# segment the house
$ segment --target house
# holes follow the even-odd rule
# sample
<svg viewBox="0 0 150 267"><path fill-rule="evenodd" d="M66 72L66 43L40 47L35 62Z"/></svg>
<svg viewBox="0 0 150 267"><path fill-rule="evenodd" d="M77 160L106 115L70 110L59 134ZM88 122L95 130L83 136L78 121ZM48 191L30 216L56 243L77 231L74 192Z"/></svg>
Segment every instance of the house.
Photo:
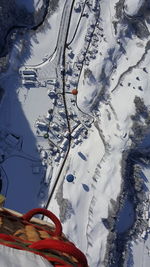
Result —
<svg viewBox="0 0 150 267"><path fill-rule="evenodd" d="M141 235L142 238L145 239L147 232L144 230Z"/></svg>
<svg viewBox="0 0 150 267"><path fill-rule="evenodd" d="M37 75L36 70L32 69L20 69L19 72L22 76L25 76L32 75L36 77Z"/></svg>
<svg viewBox="0 0 150 267"><path fill-rule="evenodd" d="M22 77L22 84L26 86L35 86L37 85L36 78L37 80L37 75L36 70L30 69L20 69L19 72Z"/></svg>
<svg viewBox="0 0 150 267"><path fill-rule="evenodd" d="M82 63L80 63L76 62L76 66L78 70L81 70L82 66Z"/></svg>
<svg viewBox="0 0 150 267"><path fill-rule="evenodd" d="M59 162L61 157L59 153L60 152L57 152L55 157L55 161L58 162Z"/></svg>
<svg viewBox="0 0 150 267"><path fill-rule="evenodd" d="M41 130L45 130L45 132L48 128L48 127L45 121L43 121L37 120L35 124L36 126L37 127Z"/></svg>
<svg viewBox="0 0 150 267"><path fill-rule="evenodd" d="M47 84L53 85L54 86L58 86L59 83L58 83L57 79L54 78L52 79L47 80Z"/></svg>
<svg viewBox="0 0 150 267"><path fill-rule="evenodd" d="M93 39L96 43L97 41L98 43L99 39L97 35L93 35Z"/></svg>
<svg viewBox="0 0 150 267"><path fill-rule="evenodd" d="M91 54L90 57L92 59L96 59L96 55L95 54Z"/></svg>
<svg viewBox="0 0 150 267"><path fill-rule="evenodd" d="M42 150L41 153L41 157L43 158L47 158L47 152L44 150Z"/></svg>
<svg viewBox="0 0 150 267"><path fill-rule="evenodd" d="M78 63L82 63L84 59L84 55L82 54L80 54L77 58Z"/></svg>
<svg viewBox="0 0 150 267"><path fill-rule="evenodd" d="M93 41L92 44L96 49L98 46L97 42Z"/></svg>
<svg viewBox="0 0 150 267"><path fill-rule="evenodd" d="M33 80L31 80L23 79L22 82L23 85L28 86L34 87L37 86L37 82Z"/></svg>
<svg viewBox="0 0 150 267"><path fill-rule="evenodd" d="M53 117L52 114L51 114L48 112L47 111L46 119L50 121L51 121Z"/></svg>
<svg viewBox="0 0 150 267"><path fill-rule="evenodd" d="M23 75L22 77L26 80L34 80L32 81L36 80L36 76L34 74L30 74L28 75Z"/></svg>
<svg viewBox="0 0 150 267"><path fill-rule="evenodd" d="M87 36L91 37L93 33L93 29L92 28L88 28L87 32Z"/></svg>
<svg viewBox="0 0 150 267"><path fill-rule="evenodd" d="M90 39L89 35L86 35L85 37L85 41L88 42L90 42L91 38Z"/></svg>
<svg viewBox="0 0 150 267"><path fill-rule="evenodd" d="M63 151L60 155L61 158L64 158L65 157L65 153Z"/></svg>
<svg viewBox="0 0 150 267"><path fill-rule="evenodd" d="M66 118L66 114L64 109L60 109L62 110L59 110L59 115L63 118L65 119Z"/></svg>
<svg viewBox="0 0 150 267"><path fill-rule="evenodd" d="M66 73L67 74L70 76L72 76L72 71L73 73L71 63L69 62L67 62L67 66Z"/></svg>
<svg viewBox="0 0 150 267"><path fill-rule="evenodd" d="M60 148L65 151L66 150L69 143L68 139L65 138L62 143L61 142Z"/></svg>
<svg viewBox="0 0 150 267"><path fill-rule="evenodd" d="M74 139L78 137L83 130L84 128L80 126L82 125L79 125L72 133L71 135Z"/></svg>
<svg viewBox="0 0 150 267"><path fill-rule="evenodd" d="M70 131L66 131L63 136L67 138L68 138L70 133L68 132Z"/></svg>
<svg viewBox="0 0 150 267"><path fill-rule="evenodd" d="M89 60L85 60L84 63L84 65L89 66Z"/></svg>
<svg viewBox="0 0 150 267"><path fill-rule="evenodd" d="M94 48L91 50L92 53L97 54L98 52L98 50Z"/></svg>
<svg viewBox="0 0 150 267"><path fill-rule="evenodd" d="M93 5L92 10L95 11L97 10L98 6L98 0L93 0Z"/></svg>
<svg viewBox="0 0 150 267"><path fill-rule="evenodd" d="M68 88L70 88L70 82L68 78L66 82L65 81L65 86Z"/></svg>
<svg viewBox="0 0 150 267"><path fill-rule="evenodd" d="M63 107L64 105L64 104L61 99L57 99L57 102L56 103L58 107Z"/></svg>
<svg viewBox="0 0 150 267"><path fill-rule="evenodd" d="M77 82L76 78L72 78L70 82L73 86L77 86Z"/></svg>

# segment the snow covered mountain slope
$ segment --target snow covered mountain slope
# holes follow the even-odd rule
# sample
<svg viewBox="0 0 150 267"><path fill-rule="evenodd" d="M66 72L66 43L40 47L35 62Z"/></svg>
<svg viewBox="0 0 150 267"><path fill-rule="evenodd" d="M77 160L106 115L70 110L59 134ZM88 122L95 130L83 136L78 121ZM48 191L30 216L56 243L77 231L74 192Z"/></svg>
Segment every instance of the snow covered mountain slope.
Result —
<svg viewBox="0 0 150 267"><path fill-rule="evenodd" d="M32 32L27 29L15 39L9 62L9 69L0 75L0 85L6 91L1 103L0 113L1 129L0 155L1 173L3 183L2 192L7 195L5 206L16 209L22 212L37 205L45 207L53 211L62 221L65 234L86 254L90 267L118 267L123 266L148 267L150 251L150 195L149 191L150 185L149 169L150 129L149 65L150 61L150 5L148 1L108 0L76 0L68 1L58 0L55 9L51 0L46 18L41 26ZM28 193L28 201L24 204L24 199ZM23 171L22 181L19 179Z"/></svg>

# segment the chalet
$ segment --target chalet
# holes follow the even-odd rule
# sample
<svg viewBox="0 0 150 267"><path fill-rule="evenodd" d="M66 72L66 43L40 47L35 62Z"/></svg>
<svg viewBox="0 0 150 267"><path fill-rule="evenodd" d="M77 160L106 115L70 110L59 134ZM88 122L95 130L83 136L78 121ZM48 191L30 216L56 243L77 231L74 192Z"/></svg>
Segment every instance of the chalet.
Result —
<svg viewBox="0 0 150 267"><path fill-rule="evenodd" d="M59 84L57 80L58 79L53 78L55 79L51 79L47 80L47 84L55 86L58 86Z"/></svg>
<svg viewBox="0 0 150 267"><path fill-rule="evenodd" d="M38 127L40 130L47 130L48 128L48 127L45 121L43 121L37 120L35 124L37 128Z"/></svg>
<svg viewBox="0 0 150 267"><path fill-rule="evenodd" d="M91 38L90 39L89 35L86 35L85 37L85 41L88 42L90 42Z"/></svg>
<svg viewBox="0 0 150 267"><path fill-rule="evenodd" d="M60 148L65 151L67 148L69 142L68 139L65 138L62 143L61 142Z"/></svg>
<svg viewBox="0 0 150 267"><path fill-rule="evenodd" d="M60 161L60 157L61 159L59 152L57 152L55 158L56 163L57 162Z"/></svg>
<svg viewBox="0 0 150 267"><path fill-rule="evenodd" d="M79 134L80 135L84 128L83 127L82 128L80 124L73 132L71 135L74 139L78 138Z"/></svg>
<svg viewBox="0 0 150 267"><path fill-rule="evenodd" d="M19 72L22 76L26 76L31 75L36 77L37 75L36 70L32 69L20 69Z"/></svg>
<svg viewBox="0 0 150 267"><path fill-rule="evenodd" d="M76 86L77 85L77 81L74 77L70 82L73 86Z"/></svg>
<svg viewBox="0 0 150 267"><path fill-rule="evenodd" d="M98 7L98 0L93 0L93 4L92 9L94 11L96 11Z"/></svg>
<svg viewBox="0 0 150 267"><path fill-rule="evenodd" d="M44 150L42 150L41 153L41 157L43 158L47 158L47 152Z"/></svg>
<svg viewBox="0 0 150 267"><path fill-rule="evenodd" d="M97 41L98 43L99 39L97 35L95 35L94 34L93 39L96 43Z"/></svg>
<svg viewBox="0 0 150 267"><path fill-rule="evenodd" d="M51 128L55 131L60 131L59 125L55 122L52 122L50 125Z"/></svg>
<svg viewBox="0 0 150 267"><path fill-rule="evenodd" d="M23 79L22 82L23 85L33 87L37 86L37 82L33 80L31 80Z"/></svg>
<svg viewBox="0 0 150 267"><path fill-rule="evenodd" d="M67 138L68 138L69 134L69 133L70 132L66 131L63 136Z"/></svg>
<svg viewBox="0 0 150 267"><path fill-rule="evenodd" d="M21 76L24 77L22 78L26 80L30 80L33 81L31 80L35 81L36 80L36 76L32 74L28 74L30 75L25 75Z"/></svg>
<svg viewBox="0 0 150 267"><path fill-rule="evenodd" d="M53 117L52 114L51 114L48 112L47 111L46 119L50 121L51 121Z"/></svg>

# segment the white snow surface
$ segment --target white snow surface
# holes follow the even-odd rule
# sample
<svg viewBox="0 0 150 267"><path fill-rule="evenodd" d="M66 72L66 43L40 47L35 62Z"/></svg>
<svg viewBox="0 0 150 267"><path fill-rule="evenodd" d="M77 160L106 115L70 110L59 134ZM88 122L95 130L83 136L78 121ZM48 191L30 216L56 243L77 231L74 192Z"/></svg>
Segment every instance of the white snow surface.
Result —
<svg viewBox="0 0 150 267"><path fill-rule="evenodd" d="M141 7L145 1L143 0L131 0L133 1L129 0L125 0L124 4L125 10L125 11L128 15L132 16L136 15Z"/></svg>

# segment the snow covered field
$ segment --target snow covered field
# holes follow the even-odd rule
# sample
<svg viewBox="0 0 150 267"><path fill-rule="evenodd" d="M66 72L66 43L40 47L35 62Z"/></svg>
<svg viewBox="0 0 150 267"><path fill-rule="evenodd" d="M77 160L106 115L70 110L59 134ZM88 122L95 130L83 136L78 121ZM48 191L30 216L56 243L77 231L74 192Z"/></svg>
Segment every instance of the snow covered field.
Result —
<svg viewBox="0 0 150 267"><path fill-rule="evenodd" d="M38 206L46 207L55 213L62 221L64 232L86 255L90 267L119 267L123 266L148 267L150 254L150 209L150 177L149 137L150 115L149 78L150 48L149 21L149 5L147 1L122 0L92 1L68 1L60 0L55 12L47 16L46 23L34 32L28 32L28 41L30 46L26 48L26 57L23 62L19 57L21 50L21 38L27 38L27 33L18 37L11 52L10 66L6 73L0 75L0 86L5 90L0 109L0 169L3 182L2 192L6 195L6 207L23 212L31 208ZM34 2L35 7L43 1Z"/></svg>

